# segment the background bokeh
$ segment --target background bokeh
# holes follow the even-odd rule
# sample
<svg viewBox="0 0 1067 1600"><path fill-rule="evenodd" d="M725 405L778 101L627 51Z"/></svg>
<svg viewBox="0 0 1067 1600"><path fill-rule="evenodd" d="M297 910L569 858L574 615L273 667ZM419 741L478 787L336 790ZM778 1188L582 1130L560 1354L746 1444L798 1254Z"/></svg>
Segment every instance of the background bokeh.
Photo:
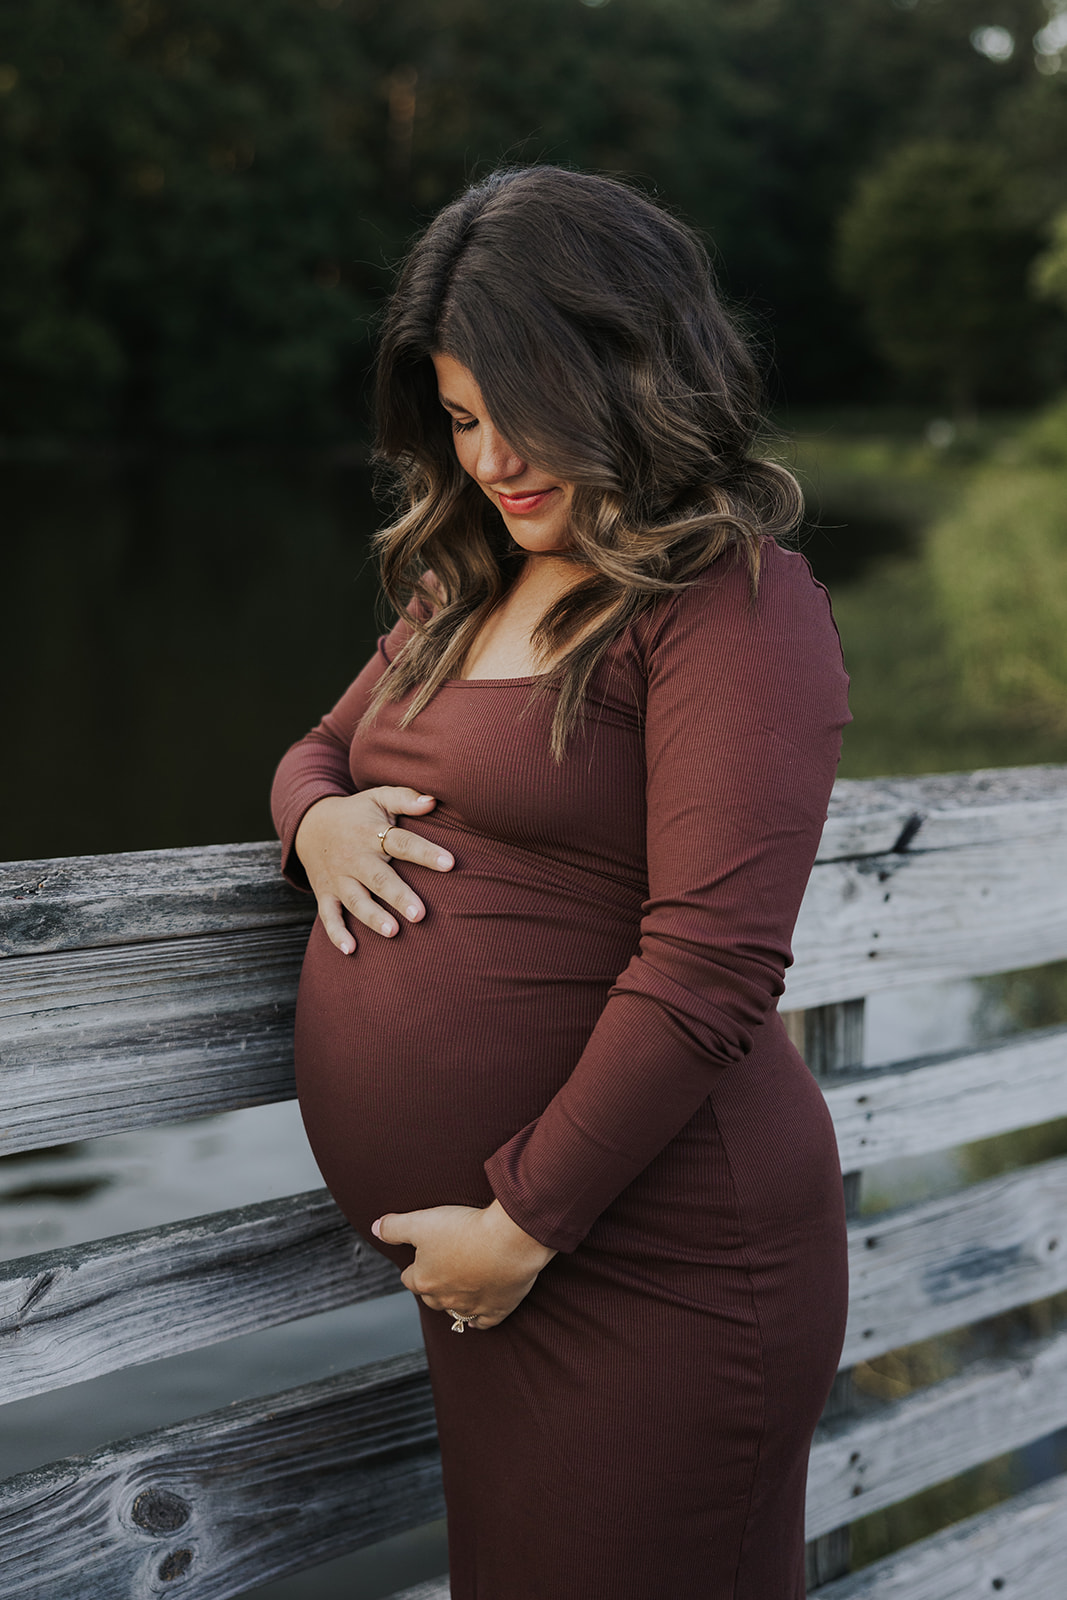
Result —
<svg viewBox="0 0 1067 1600"><path fill-rule="evenodd" d="M805 549L834 594L855 690L842 772L856 775L1062 758L1066 733L1067 411L1054 402L1067 382L1067 6L1059 0L316 0L24 0L0 11L0 469L8 659L23 681L6 714L12 762L3 797L4 854L33 856L265 836L269 774L279 751L330 703L359 666L378 627L366 543L378 517L368 467L367 377L377 314L407 240L466 181L501 163L545 160L626 175L698 225L713 247L724 289L764 357L776 434L768 446L796 466L809 497Z"/></svg>
<svg viewBox="0 0 1067 1600"><path fill-rule="evenodd" d="M463 183L502 163L556 162L628 177L696 224L712 246L723 288L765 361L770 409L767 449L798 471L809 503L802 545L833 597L854 690L841 772L852 777L1067 759L1067 0L213 0L23 0L0 7L0 438L5 744L0 853L12 859L267 837L267 791L276 758L346 687L380 631L367 541L380 515L369 465L368 375L376 317L408 239ZM78 1144L0 1163L0 1255L8 1256L257 1198L317 1181L287 1106L149 1134ZM0 1474L380 1353L418 1337L400 1299L3 1408ZM868 1060L892 1060L1067 1018L1064 968L907 995L868 1010ZM860 1525L855 1559L867 1560L1067 1465L1065 1441L1052 1438ZM440 1527L269 1590L272 1600L373 1599L444 1567ZM974 1146L864 1193L869 1211L1063 1152L1067 1130L1056 1126ZM857 1376L872 1404L922 1386L1019 1330L1001 1323L886 1358ZM1057 1301L1016 1314L1035 1332L1060 1324L1067 1308Z"/></svg>

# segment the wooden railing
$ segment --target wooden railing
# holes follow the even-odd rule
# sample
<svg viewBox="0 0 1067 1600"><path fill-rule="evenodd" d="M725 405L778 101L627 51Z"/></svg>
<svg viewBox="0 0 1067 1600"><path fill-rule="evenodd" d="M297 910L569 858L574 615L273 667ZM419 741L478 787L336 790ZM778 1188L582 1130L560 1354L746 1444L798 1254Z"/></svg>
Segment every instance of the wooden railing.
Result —
<svg viewBox="0 0 1067 1600"><path fill-rule="evenodd" d="M849 1370L886 1353L1067 1290L1067 1158L1055 1159L864 1221L859 1208L860 1175L887 1160L951 1147L1067 1115L1067 1027L1046 1029L940 1057L863 1069L863 997L900 986L1004 972L1067 957L1067 767L838 784L799 925L784 1011L834 1114L850 1213L852 1299L841 1373L812 1453L808 1493L809 1581L823 1600L952 1600L1005 1590L1029 1600L1062 1600L1067 1476L1044 1483L859 1572L849 1573L849 1523L1067 1425L1067 1333L1024 1346L872 1410L859 1405ZM276 846L250 845L14 864L0 869L0 1154L290 1098L292 1001L312 907L278 879ZM172 1591L217 1600L416 1526L443 1513L431 1401L422 1357L408 1354L160 1430L0 1483L0 1594L11 1600L130 1600ZM356 1238L321 1191L0 1264L0 1399L13 1400L399 1289L396 1271ZM444 1583L410 1594L446 1596Z"/></svg>

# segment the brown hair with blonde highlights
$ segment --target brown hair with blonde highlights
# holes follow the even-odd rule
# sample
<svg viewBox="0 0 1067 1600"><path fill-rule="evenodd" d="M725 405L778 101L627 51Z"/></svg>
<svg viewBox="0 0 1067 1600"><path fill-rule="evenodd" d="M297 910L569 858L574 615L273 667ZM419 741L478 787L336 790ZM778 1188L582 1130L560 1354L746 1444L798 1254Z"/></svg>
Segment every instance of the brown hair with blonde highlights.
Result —
<svg viewBox="0 0 1067 1600"><path fill-rule="evenodd" d="M682 589L732 546L758 581L760 536L788 534L802 514L801 490L787 469L753 455L761 419L761 386L752 357L719 300L707 253L694 233L650 200L620 181L547 166L497 171L442 210L411 250L386 313L377 372L378 460L394 471L401 491L400 514L377 536L383 588L399 613L414 602L415 631L382 679L370 712L415 690L402 724L413 719L446 679L459 675L474 637L517 573L516 551L497 510L457 463L450 419L440 405L431 353L446 353L469 368L495 426L524 459L574 485L568 557L594 571L558 600L540 621L532 641L544 661L556 660L545 684L559 689L551 742L558 760L579 718L590 678L610 644L630 622L660 598Z"/></svg>

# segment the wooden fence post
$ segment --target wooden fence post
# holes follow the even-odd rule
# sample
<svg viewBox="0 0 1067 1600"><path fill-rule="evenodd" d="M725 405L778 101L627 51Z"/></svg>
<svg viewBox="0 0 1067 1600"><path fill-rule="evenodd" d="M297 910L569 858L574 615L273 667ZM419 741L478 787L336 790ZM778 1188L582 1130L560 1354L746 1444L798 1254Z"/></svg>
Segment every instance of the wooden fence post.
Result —
<svg viewBox="0 0 1067 1600"><path fill-rule="evenodd" d="M817 1080L827 1087L835 1077L862 1065L864 1038L864 999L813 1008L791 1016L787 1028ZM806 1549L806 1578L809 1592L849 1572L851 1565L851 1534L846 1525L809 1542ZM841 1417L853 1409L854 1400L851 1370L843 1368L837 1375L823 1414L827 1418ZM853 1220L860 1212L861 1172L846 1172L843 1179L847 1220Z"/></svg>

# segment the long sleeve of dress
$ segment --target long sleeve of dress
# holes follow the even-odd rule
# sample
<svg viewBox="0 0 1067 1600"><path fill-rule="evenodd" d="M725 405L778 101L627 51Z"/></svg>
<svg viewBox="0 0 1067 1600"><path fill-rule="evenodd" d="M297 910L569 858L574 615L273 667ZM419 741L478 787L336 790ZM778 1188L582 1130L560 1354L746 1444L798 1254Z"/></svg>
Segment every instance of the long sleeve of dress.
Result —
<svg viewBox="0 0 1067 1600"><path fill-rule="evenodd" d="M300 889L309 889L308 880L295 850L295 837L305 813L319 800L331 796L348 796L357 791L350 770L350 755L353 737L382 675L409 629L401 620L390 634L379 640L376 652L337 704L314 729L288 749L277 768L271 791L271 812L282 846L282 870L287 879Z"/></svg>
<svg viewBox="0 0 1067 1600"><path fill-rule="evenodd" d="M755 1034L783 991L791 937L825 818L847 712L847 682L826 594L796 557L771 563L753 603L740 567L717 573L678 595L647 640L647 891L638 952L611 989L609 1000L571 1076L542 1113L485 1163L493 1190L512 1219L543 1244L572 1250L607 1206L691 1118L724 1070L750 1050Z"/></svg>

